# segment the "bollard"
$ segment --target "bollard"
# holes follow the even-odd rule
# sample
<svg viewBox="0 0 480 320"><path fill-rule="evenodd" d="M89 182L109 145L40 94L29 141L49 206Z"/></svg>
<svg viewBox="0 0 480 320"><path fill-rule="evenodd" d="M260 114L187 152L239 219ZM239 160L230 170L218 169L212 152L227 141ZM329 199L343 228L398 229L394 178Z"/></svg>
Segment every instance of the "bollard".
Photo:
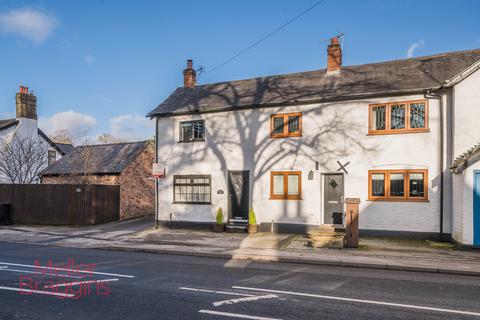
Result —
<svg viewBox="0 0 480 320"><path fill-rule="evenodd" d="M345 246L352 248L357 248L359 243L359 210L360 198L345 198L346 208L346 233Z"/></svg>

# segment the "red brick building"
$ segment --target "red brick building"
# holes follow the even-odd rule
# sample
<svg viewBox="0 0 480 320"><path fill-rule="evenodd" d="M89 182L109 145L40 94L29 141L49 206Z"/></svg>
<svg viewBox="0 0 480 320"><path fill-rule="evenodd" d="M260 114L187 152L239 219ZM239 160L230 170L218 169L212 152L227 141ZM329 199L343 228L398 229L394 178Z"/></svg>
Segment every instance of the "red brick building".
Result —
<svg viewBox="0 0 480 320"><path fill-rule="evenodd" d="M120 186L120 220L141 216L154 214L155 195L154 190L154 182L151 178L151 167L154 160L153 145L146 141L140 142L120 143L84 146L77 147L74 151L45 169L40 174L42 183L49 184L103 184Z"/></svg>

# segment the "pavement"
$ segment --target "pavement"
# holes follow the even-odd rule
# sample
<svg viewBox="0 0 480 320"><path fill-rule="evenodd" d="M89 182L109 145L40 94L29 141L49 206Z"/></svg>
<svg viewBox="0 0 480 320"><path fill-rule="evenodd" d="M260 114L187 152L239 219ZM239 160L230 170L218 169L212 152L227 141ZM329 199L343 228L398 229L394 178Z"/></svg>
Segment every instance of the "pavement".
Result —
<svg viewBox="0 0 480 320"><path fill-rule="evenodd" d="M303 236L287 234L259 233L250 235L241 233L215 233L207 231L180 229L153 228L152 217L86 227L17 226L0 226L0 241L66 247L117 250L218 258L240 260L299 263L305 264L338 266L440 273L480 276L480 252L455 250L452 244L392 239L361 238L359 249L313 249L307 245L307 239Z"/></svg>
<svg viewBox="0 0 480 320"><path fill-rule="evenodd" d="M224 259L117 251L70 248L41 245L0 242L0 320L49 320L72 319L80 320L129 319L212 319L294 320L301 319L394 319L480 319L480 278L461 275L325 266Z"/></svg>

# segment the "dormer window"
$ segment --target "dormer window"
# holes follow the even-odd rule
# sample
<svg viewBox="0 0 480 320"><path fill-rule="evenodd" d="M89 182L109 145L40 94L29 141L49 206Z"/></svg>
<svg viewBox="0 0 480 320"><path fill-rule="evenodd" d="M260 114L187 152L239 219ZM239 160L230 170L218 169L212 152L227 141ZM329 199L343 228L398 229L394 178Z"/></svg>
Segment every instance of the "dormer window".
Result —
<svg viewBox="0 0 480 320"><path fill-rule="evenodd" d="M179 133L180 131L179 142L188 142L201 141L205 141L205 128L203 120L196 120L194 121L188 121L180 122Z"/></svg>
<svg viewBox="0 0 480 320"><path fill-rule="evenodd" d="M422 132L429 131L428 124L428 105L426 100L422 100L418 101L401 102L369 105L369 134L390 134L399 133Z"/></svg>
<svg viewBox="0 0 480 320"><path fill-rule="evenodd" d="M277 114L271 115L270 126L271 138L293 137L297 137L302 135L302 113L289 113L287 114Z"/></svg>

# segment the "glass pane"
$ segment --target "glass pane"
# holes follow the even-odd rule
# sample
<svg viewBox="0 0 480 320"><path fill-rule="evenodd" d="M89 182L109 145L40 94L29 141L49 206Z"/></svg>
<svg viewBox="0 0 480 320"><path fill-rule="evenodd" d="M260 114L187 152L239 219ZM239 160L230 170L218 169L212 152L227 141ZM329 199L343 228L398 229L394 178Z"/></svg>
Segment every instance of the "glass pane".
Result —
<svg viewBox="0 0 480 320"><path fill-rule="evenodd" d="M288 195L298 195L299 193L299 176L297 175L288 175Z"/></svg>
<svg viewBox="0 0 480 320"><path fill-rule="evenodd" d="M399 129L404 129L405 127L405 105L393 105L391 108L391 128L392 130Z"/></svg>
<svg viewBox="0 0 480 320"><path fill-rule="evenodd" d="M284 176L282 175L274 175L273 180L273 194L276 195L283 195L284 193L283 186L284 180Z"/></svg>
<svg viewBox="0 0 480 320"><path fill-rule="evenodd" d="M180 123L180 141L191 141L193 133L192 124L191 122Z"/></svg>
<svg viewBox="0 0 480 320"><path fill-rule="evenodd" d="M412 197L424 197L424 174L422 173L410 173L409 176L409 196Z"/></svg>
<svg viewBox="0 0 480 320"><path fill-rule="evenodd" d="M379 197L384 197L385 195L385 175L382 173L378 173L376 174L372 174L372 196Z"/></svg>
<svg viewBox="0 0 480 320"><path fill-rule="evenodd" d="M299 125L300 119L300 117L298 116L289 116L288 119L288 132L291 133L299 133L300 131Z"/></svg>
<svg viewBox="0 0 480 320"><path fill-rule="evenodd" d="M425 128L425 104L423 103L412 103L414 104L410 104L410 127L413 128Z"/></svg>
<svg viewBox="0 0 480 320"><path fill-rule="evenodd" d="M203 121L195 121L193 124L193 138L196 139L204 139L204 128Z"/></svg>
<svg viewBox="0 0 480 320"><path fill-rule="evenodd" d="M404 195L404 174L402 173L391 173L390 176L390 196L397 197L403 197Z"/></svg>
<svg viewBox="0 0 480 320"><path fill-rule="evenodd" d="M283 134L284 130L284 118L282 117L274 117L273 120L273 133L276 134Z"/></svg>
<svg viewBox="0 0 480 320"><path fill-rule="evenodd" d="M385 130L386 128L386 107L384 106L381 106L377 107L373 107L372 110L372 130Z"/></svg>

